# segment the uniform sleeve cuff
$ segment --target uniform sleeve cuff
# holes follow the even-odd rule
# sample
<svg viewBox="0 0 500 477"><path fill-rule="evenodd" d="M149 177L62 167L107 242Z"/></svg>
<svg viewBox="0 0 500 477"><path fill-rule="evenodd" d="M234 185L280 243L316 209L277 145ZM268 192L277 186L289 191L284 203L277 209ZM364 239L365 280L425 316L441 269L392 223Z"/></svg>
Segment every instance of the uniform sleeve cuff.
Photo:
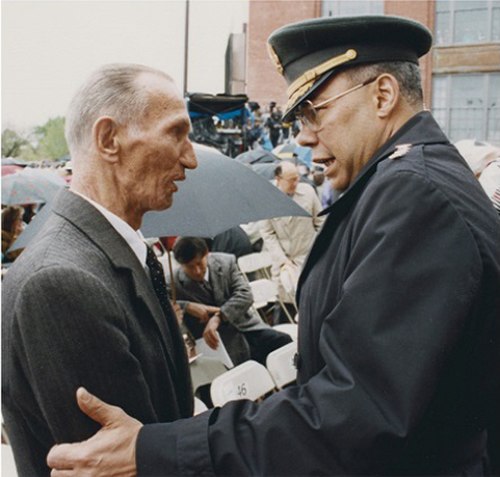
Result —
<svg viewBox="0 0 500 477"><path fill-rule="evenodd" d="M143 425L139 433L136 446L136 457L137 477L151 477L160 475L179 476L214 476L210 454L208 440L208 421L212 412L206 412L198 416L188 419L182 419L171 423Z"/></svg>

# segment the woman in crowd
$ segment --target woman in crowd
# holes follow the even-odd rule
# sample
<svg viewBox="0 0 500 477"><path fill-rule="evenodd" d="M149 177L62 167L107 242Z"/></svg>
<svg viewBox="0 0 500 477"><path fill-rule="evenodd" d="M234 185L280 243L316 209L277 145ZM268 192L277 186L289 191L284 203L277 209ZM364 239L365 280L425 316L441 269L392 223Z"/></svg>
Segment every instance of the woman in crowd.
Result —
<svg viewBox="0 0 500 477"><path fill-rule="evenodd" d="M10 262L15 260L22 250L18 250L11 252L7 252L12 245L23 230L23 219L24 209L20 206L7 206L2 212L2 262Z"/></svg>

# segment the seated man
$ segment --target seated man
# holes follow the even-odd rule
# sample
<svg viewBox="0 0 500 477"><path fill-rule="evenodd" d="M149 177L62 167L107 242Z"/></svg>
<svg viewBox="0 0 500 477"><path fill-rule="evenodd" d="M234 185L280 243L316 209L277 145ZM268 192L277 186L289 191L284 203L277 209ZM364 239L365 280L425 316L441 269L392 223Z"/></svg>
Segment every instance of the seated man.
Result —
<svg viewBox="0 0 500 477"><path fill-rule="evenodd" d="M181 266L173 273L179 303L184 312L184 323L196 339L202 336L208 345L214 349L218 346L217 330L235 366L250 358L264 364L268 353L292 341L290 336L274 330L263 322L256 310L252 307L253 299L250 287L239 270L234 255L219 253L209 253L206 242L202 238L180 237L173 246L174 256Z"/></svg>

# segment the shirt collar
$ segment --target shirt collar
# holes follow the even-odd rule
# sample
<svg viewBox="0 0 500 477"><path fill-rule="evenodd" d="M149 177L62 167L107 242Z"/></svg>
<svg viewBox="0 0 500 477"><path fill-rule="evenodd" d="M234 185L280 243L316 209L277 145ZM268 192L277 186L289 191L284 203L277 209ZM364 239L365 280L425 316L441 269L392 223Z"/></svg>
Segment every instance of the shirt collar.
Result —
<svg viewBox="0 0 500 477"><path fill-rule="evenodd" d="M113 227L124 239L137 257L142 266L146 268L146 263L147 247L144 241L144 236L140 230L135 230L125 221L98 203L78 192L72 190L72 192L80 196L94 206L108 221Z"/></svg>

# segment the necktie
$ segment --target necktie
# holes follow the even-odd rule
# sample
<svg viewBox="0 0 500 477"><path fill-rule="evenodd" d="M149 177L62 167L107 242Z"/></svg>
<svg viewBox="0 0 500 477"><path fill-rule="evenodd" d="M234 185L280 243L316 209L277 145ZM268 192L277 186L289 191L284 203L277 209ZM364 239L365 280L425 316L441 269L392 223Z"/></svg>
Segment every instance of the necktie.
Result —
<svg viewBox="0 0 500 477"><path fill-rule="evenodd" d="M154 291L157 296L167 323L168 331L167 341L172 350L174 350L173 344L174 338L179 332L176 317L169 300L164 273L163 268L151 247L147 246L147 251L146 264L149 269ZM174 373L176 373L176 366L171 362Z"/></svg>
<svg viewBox="0 0 500 477"><path fill-rule="evenodd" d="M207 280L203 280L203 282L201 282L201 287L210 295L214 294L212 288L210 284Z"/></svg>
<svg viewBox="0 0 500 477"><path fill-rule="evenodd" d="M169 317L171 309L167 290L163 267L157 258L152 248L147 247L147 251L146 264L150 271L150 275L154 290L159 300L166 317Z"/></svg>

